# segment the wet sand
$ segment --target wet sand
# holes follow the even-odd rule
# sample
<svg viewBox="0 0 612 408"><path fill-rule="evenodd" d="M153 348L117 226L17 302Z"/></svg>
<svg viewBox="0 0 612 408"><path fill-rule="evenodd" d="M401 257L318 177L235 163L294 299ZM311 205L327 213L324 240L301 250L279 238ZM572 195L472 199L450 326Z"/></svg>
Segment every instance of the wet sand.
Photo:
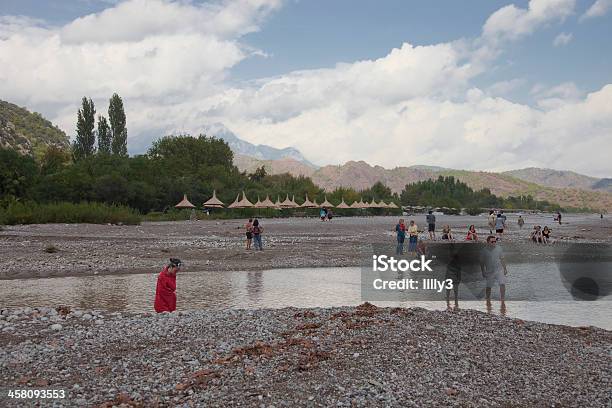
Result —
<svg viewBox="0 0 612 408"><path fill-rule="evenodd" d="M261 270L279 268L358 266L363 255L372 244L396 242L393 230L399 217L338 217L329 222L322 222L315 218L282 218L261 220L265 229L263 237L264 252L245 251L243 225L246 220L203 220L192 222L151 222L136 226L77 224L55 224L12 226L3 226L0 232L0 279L155 272L171 257L183 259L186 271L222 271ZM565 215L563 225L554 224L551 215L527 215L525 227L519 231L514 214L508 214L508 231L504 240L528 245L529 232L535 224L548 225L553 229L553 239L563 244L575 242L612 242L612 223L609 218L600 219L598 215ZM468 225L475 224L483 239L487 234L486 217L454 216L437 216L437 230L445 224L450 224L458 241L463 241ZM425 215L403 216L408 221L413 218L422 230L425 226Z"/></svg>

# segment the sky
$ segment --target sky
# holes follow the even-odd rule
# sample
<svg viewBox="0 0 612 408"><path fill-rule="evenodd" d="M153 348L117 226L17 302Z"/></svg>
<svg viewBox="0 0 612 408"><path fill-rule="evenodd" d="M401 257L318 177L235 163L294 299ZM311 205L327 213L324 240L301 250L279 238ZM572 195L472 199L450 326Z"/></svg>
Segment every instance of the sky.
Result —
<svg viewBox="0 0 612 408"><path fill-rule="evenodd" d="M459 1L253 0L1 0L0 5L0 98L41 113L73 137L77 112L82 96L93 98L99 114L106 115L109 97L116 91L123 97L128 121L128 148L131 154L144 153L152 141L167 134L190 133L195 135L222 125L250 143L297 148L312 162L323 165L359 160L389 168L421 164L463 169L499 171L533 166L575 171L598 177L611 177L612 121L612 0L485 0Z"/></svg>

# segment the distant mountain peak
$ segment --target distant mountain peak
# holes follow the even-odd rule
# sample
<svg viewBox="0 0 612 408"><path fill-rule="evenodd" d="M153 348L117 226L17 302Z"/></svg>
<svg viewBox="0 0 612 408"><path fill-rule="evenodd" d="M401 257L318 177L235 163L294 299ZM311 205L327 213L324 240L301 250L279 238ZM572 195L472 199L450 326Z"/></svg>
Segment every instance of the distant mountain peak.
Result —
<svg viewBox="0 0 612 408"><path fill-rule="evenodd" d="M305 164L316 169L317 166L308 161L299 150L292 147L280 148L276 148L271 146L260 144L253 144L242 139L230 130L222 123L214 123L204 128L204 133L224 140L235 154L252 157L259 160L270 160L291 159Z"/></svg>

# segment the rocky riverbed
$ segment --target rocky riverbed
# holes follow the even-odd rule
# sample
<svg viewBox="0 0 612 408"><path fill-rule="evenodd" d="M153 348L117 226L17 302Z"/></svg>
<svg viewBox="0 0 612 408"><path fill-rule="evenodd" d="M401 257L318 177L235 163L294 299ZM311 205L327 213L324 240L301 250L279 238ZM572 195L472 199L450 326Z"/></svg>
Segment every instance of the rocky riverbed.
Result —
<svg viewBox="0 0 612 408"><path fill-rule="evenodd" d="M574 328L512 319L468 310L452 312L381 308L366 304L353 308L195 311L166 314L126 314L52 308L2 310L0 317L0 383L4 389L66 389L66 400L55 400L56 406L220 406L282 407L287 406L420 406L484 406L488 407L533 406L598 407L612 405L610 362L612 347L612 332L591 327ZM1 396L2 406L23 406L23 402Z"/></svg>
<svg viewBox="0 0 612 408"><path fill-rule="evenodd" d="M206 220L191 222L151 222L136 226L78 224L59 224L4 226L0 231L0 279L156 272L170 256L179 257L185 262L185 270L230 271L261 270L278 268L358 266L361 258L371 245L385 243L392 245L395 240L393 229L399 217L347 217L324 222L311 218L282 218L261 220L265 230L263 239L265 250L257 253L244 250L244 220ZM513 243L528 243L529 232L534 225L551 225L553 229L552 239L563 244L579 242L612 242L612 221L593 215L566 215L564 225L552 225L552 215L528 215L524 229L518 229L515 215L509 215L505 241ZM487 236L486 217L452 216L438 216L438 229L447 224L452 227L457 240L462 241L469 225L475 224L482 237ZM424 229L424 215L404 216L407 221L413 219Z"/></svg>

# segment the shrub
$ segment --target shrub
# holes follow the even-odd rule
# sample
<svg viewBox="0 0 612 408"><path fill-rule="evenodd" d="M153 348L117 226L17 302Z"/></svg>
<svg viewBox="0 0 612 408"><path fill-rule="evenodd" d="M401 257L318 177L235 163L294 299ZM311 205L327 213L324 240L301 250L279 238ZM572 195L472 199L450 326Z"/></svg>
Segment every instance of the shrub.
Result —
<svg viewBox="0 0 612 408"><path fill-rule="evenodd" d="M95 203L83 202L76 204L65 202L42 204L30 202L14 202L3 208L0 207L0 224L5 224L9 225L22 224L63 223L124 224L133 225L141 223L141 217L138 212L128 207L111 205L100 203Z"/></svg>
<svg viewBox="0 0 612 408"><path fill-rule="evenodd" d="M481 208L466 208L465 211L468 215L475 216L479 215L483 212Z"/></svg>

